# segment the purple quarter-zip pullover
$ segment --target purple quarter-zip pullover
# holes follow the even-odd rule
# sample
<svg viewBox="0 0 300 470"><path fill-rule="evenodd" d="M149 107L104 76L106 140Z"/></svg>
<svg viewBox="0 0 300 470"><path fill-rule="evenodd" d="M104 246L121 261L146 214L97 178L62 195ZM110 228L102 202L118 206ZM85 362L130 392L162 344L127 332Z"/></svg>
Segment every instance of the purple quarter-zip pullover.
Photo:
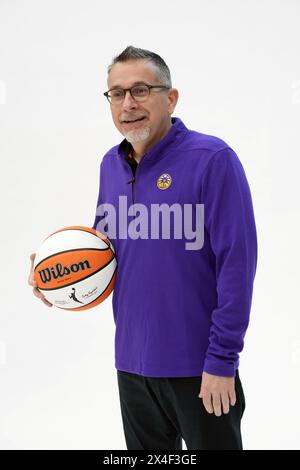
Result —
<svg viewBox="0 0 300 470"><path fill-rule="evenodd" d="M171 127L166 135L142 156L134 178L131 167L125 159L126 139L105 154L100 167L100 187L97 207L106 202L116 207L117 230L107 232L115 249L118 264L116 281L112 300L115 325L115 367L120 370L151 377L177 377L200 376L203 371L220 376L234 376L239 363L239 354L243 348L245 335L248 325L257 260L257 242L255 222L250 190L242 164L234 151L220 138L189 130L180 119L173 117ZM141 237L135 238L120 233L119 196L127 196L127 205L142 204L148 209L150 228L151 224L151 205L164 203L170 206L176 203L183 207L189 204L195 217L196 204L204 204L203 245L201 249L187 250L185 233L181 238L171 237L163 239L161 227L158 236L151 238L150 230L141 229ZM158 184L166 174L168 183L163 189ZM97 212L93 228L104 218ZM134 221L134 215L128 215L127 224ZM171 229L175 226L171 217Z"/></svg>

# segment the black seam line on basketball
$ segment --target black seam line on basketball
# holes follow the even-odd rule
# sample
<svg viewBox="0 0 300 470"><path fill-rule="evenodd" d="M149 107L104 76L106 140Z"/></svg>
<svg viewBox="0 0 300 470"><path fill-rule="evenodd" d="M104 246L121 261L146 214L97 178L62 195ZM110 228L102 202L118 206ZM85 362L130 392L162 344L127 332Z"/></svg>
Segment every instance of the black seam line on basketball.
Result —
<svg viewBox="0 0 300 470"><path fill-rule="evenodd" d="M77 283L85 280L97 273L99 272L110 264L115 257L114 255L107 263L96 271L83 278L73 282L67 285L58 286L53 288L40 288L38 287L39 290L43 292L44 291L58 290L59 289L68 287L73 285Z"/></svg>
<svg viewBox="0 0 300 470"><path fill-rule="evenodd" d="M84 248L72 249L59 252L53 254L45 258L43 258L43 260L38 263L34 269L35 270L37 269L40 264L54 256L64 254L70 252L83 251L81 250L90 251L106 251L110 248L109 247L101 249L102 248Z"/></svg>
<svg viewBox="0 0 300 470"><path fill-rule="evenodd" d="M116 267L112 276L107 286L102 292L101 294L100 294L94 299L88 303L81 307L76 307L72 309L66 309L64 310L69 310L73 311L75 310L79 310L83 307L87 306L97 300L100 296L104 294L104 293L109 287L112 281L114 274L115 276L116 269ZM61 308L63 307L58 307Z"/></svg>
<svg viewBox="0 0 300 470"><path fill-rule="evenodd" d="M45 240L47 240L51 236L58 233L65 231L71 230L76 231L82 231L86 233L88 233L92 235L97 237L99 240L99 238L107 244L109 241L108 240L104 240L100 237L93 233L88 230L79 229L73 228L68 228L60 230L59 230L49 235ZM96 229L93 230L97 231Z"/></svg>

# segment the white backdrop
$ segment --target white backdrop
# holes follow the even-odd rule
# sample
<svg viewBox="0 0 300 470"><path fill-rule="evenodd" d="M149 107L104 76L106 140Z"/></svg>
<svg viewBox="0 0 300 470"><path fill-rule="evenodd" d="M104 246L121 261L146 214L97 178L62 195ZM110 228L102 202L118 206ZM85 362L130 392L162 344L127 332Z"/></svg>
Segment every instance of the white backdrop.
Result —
<svg viewBox="0 0 300 470"><path fill-rule="evenodd" d="M99 164L104 153L123 139L113 125L108 104L102 94L106 89L106 69L112 58L129 45L153 50L164 58L171 69L174 86L179 89L180 97L174 116L180 117L189 128L221 137L236 151L245 169L252 192L257 226L259 255L250 324L241 356L240 373L246 397L246 409L243 420L244 449L299 449L300 320L299 294L299 207L300 37L299 20L300 4L298 0L183 0L141 2L137 0L106 2L91 0L0 0L0 83L1 231L0 408L0 447L4 449L125 449L114 361L114 325L110 298L91 311L72 313L44 306L33 294L27 283L30 253L36 250L44 237L56 229L69 225L92 225L97 201Z"/></svg>

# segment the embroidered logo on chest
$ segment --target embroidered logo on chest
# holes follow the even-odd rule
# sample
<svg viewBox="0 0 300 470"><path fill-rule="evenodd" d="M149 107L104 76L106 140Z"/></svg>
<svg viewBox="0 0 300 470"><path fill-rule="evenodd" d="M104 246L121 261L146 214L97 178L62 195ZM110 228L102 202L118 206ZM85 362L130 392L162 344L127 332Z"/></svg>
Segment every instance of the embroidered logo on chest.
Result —
<svg viewBox="0 0 300 470"><path fill-rule="evenodd" d="M170 187L172 180L171 176L169 174L165 173L161 175L160 175L157 181L157 187L162 190L168 189Z"/></svg>

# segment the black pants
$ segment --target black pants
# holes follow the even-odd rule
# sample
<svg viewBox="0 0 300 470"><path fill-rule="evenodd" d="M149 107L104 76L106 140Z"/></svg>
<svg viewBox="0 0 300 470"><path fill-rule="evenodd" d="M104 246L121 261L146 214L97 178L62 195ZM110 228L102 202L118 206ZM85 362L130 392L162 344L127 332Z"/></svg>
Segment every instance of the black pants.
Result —
<svg viewBox="0 0 300 470"><path fill-rule="evenodd" d="M153 450L161 449L166 450L182 450L182 437L188 450L242 450L242 441L240 428L241 420L245 407L245 399L238 371L235 378L236 404L231 406L228 414L223 414L219 417L208 413L205 409L202 401L199 397L201 382L201 377L183 377L161 378L146 377L139 375L117 370L118 383L122 418L127 450L134 450L142 449Z"/></svg>

